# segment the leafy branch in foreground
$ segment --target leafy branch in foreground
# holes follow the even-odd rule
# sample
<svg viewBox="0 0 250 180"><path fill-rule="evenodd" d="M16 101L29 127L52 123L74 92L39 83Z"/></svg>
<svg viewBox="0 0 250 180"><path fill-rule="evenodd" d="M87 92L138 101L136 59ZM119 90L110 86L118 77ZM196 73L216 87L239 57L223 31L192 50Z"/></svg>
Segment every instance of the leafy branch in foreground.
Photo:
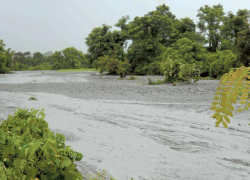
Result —
<svg viewBox="0 0 250 180"><path fill-rule="evenodd" d="M240 105L240 108L237 108L237 112L241 112L244 110L248 110L250 107L250 99L249 95L250 89L250 67L247 67L243 66L240 68L233 69L228 73L223 75L220 82L218 87L216 89L214 100L215 100L212 104L211 110L215 111L215 114L211 117L215 119L216 119L216 127L217 127L222 123L225 128L227 128L229 123L230 123L230 117L233 117L233 113L235 109L235 105L238 104Z"/></svg>
<svg viewBox="0 0 250 180"><path fill-rule="evenodd" d="M80 161L82 158L82 154L74 151L69 146L65 146L65 137L60 134L55 134L48 129L48 124L44 119L45 115L43 111L39 112L38 110L18 109L14 115L8 117L0 126L0 179L3 180L28 180L32 179L39 180L59 180L70 179L79 180L83 179L81 173L77 171L74 161Z"/></svg>

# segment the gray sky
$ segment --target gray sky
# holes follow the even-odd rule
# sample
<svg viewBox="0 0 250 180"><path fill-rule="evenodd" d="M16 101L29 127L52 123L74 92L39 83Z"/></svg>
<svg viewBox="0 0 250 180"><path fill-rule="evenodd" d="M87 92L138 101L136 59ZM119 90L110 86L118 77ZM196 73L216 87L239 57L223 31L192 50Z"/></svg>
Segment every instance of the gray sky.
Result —
<svg viewBox="0 0 250 180"><path fill-rule="evenodd" d="M94 27L98 27L105 23L112 26L123 16L128 15L133 19L136 16L142 16L150 11L155 10L156 6L160 5L164 3L170 7L172 13L173 13L179 18L188 17L197 21L197 11L201 6L208 5L212 5L221 3L224 7L225 12L231 11L235 12L239 9L250 8L250 0L0 0L1 7L0 16L0 39L3 39L7 47L9 47L17 51L43 52L61 50L67 47L74 47L87 53L87 47L85 44L85 39Z"/></svg>

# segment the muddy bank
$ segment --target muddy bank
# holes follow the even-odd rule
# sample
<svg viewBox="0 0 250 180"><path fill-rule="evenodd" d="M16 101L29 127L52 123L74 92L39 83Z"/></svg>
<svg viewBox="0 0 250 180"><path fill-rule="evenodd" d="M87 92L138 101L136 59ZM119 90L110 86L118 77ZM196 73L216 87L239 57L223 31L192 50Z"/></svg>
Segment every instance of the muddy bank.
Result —
<svg viewBox="0 0 250 180"><path fill-rule="evenodd" d="M144 84L148 77L142 77L134 81L118 81L117 77L105 76L102 80L92 72L76 73L68 73L46 72L45 74L51 82L33 82L11 83L0 81L0 118L4 118L18 106L30 108L44 108L50 128L65 135L68 143L76 150L84 154L83 162L80 163L80 169L86 169L86 164L90 171L105 169L118 179L125 180L130 178L163 180L168 179L195 179L199 180L214 179L247 179L250 175L250 132L249 125L250 119L247 113L238 114L233 120L228 130L214 127L214 120L210 119L211 112L209 108L217 81L202 81L195 85L182 85L174 86L170 85L150 86ZM72 79L80 75L84 79L80 82L53 82L54 77ZM43 74L34 74L27 72L27 76L34 78ZM35 96L39 101L29 101L30 96ZM151 79L163 78L155 76Z"/></svg>
<svg viewBox="0 0 250 180"><path fill-rule="evenodd" d="M101 78L96 73L98 72L67 72L45 71L45 74L41 74L40 70L35 72L17 72L16 74L6 75L1 75L0 84L5 83L4 86L0 86L0 91L15 92L42 92L65 95L69 97L85 99L89 99L119 100L128 100L148 102L170 102L174 103L193 102L197 103L211 101L211 97L219 81L205 80L200 81L196 84L181 85L173 86L170 84L151 86L147 85L148 77L155 81L159 79L163 80L164 76L136 76L139 78L135 80L117 80L119 76L112 76L106 75Z"/></svg>

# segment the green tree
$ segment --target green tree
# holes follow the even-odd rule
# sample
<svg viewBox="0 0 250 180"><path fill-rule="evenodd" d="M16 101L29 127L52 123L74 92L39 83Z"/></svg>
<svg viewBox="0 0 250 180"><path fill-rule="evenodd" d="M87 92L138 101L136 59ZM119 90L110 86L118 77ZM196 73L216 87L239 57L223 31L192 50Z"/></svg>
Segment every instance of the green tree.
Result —
<svg viewBox="0 0 250 180"><path fill-rule="evenodd" d="M193 41L187 38L182 38L178 40L171 46L173 47L167 48L166 52L170 58L174 60L181 60L181 62L186 63L192 64L196 64L196 68L200 70L200 73L206 73L206 71L208 71L206 66L207 66L206 62L207 58L207 54L206 49L205 49L203 44L196 41Z"/></svg>
<svg viewBox="0 0 250 180"><path fill-rule="evenodd" d="M230 69L237 66L237 56L230 50L226 50L222 51L218 51L215 53L210 53L208 59L208 61L211 61L209 75L211 76L209 77L217 78L222 76L226 73L230 71Z"/></svg>
<svg viewBox="0 0 250 180"><path fill-rule="evenodd" d="M198 79L204 68L203 66L204 62L206 59L206 51L203 45L203 44L198 43L187 38L183 38L178 40L177 39L176 43L172 44L172 47L167 48L165 52L159 57L162 59L161 70L165 77L167 82L184 81L191 81L191 79Z"/></svg>
<svg viewBox="0 0 250 180"><path fill-rule="evenodd" d="M199 43L195 41L193 41L187 38L183 38L181 39L180 39L173 44L172 47L173 50L176 50L179 55L184 61L189 63L193 63L197 61L204 61L205 57L204 58L206 51L203 45L204 44ZM169 53L171 53L170 51ZM171 49L170 50L171 52Z"/></svg>
<svg viewBox="0 0 250 180"><path fill-rule="evenodd" d="M88 63L85 57L85 54L78 50L73 47L69 47L61 51L56 51L52 56L52 57L54 61L53 69L72 69L70 68L77 69L82 68L88 66Z"/></svg>
<svg viewBox="0 0 250 180"><path fill-rule="evenodd" d="M32 66L36 66L42 63L45 63L45 57L42 53L38 52L34 52L36 53L33 53L33 55L31 63Z"/></svg>
<svg viewBox="0 0 250 180"><path fill-rule="evenodd" d="M91 63L96 60L100 57L107 55L111 56L115 54L118 59L124 59L125 56L124 47L126 39L124 37L121 33L122 32L117 30L111 31L111 26L105 25L105 24L101 26L103 27L98 27L93 29L86 39L86 43L88 47L88 53L90 53L92 62Z"/></svg>
<svg viewBox="0 0 250 180"><path fill-rule="evenodd" d="M244 31L238 33L237 42L237 51L238 57L240 61L241 62L246 66L248 67L250 63L250 29L248 29Z"/></svg>
<svg viewBox="0 0 250 180"><path fill-rule="evenodd" d="M122 38L125 42L124 46L125 45L126 47L126 40L129 39L129 29L128 22L130 18L128 15L126 16L124 16L120 19L119 20L115 25L117 27L121 29L121 36Z"/></svg>
<svg viewBox="0 0 250 180"><path fill-rule="evenodd" d="M15 52L16 51L12 51L9 47L6 51L7 60L6 65L6 67L10 69L11 70L15 69L14 68L13 65L14 67L13 62L13 56Z"/></svg>
<svg viewBox="0 0 250 180"><path fill-rule="evenodd" d="M232 12L228 12L228 14L225 18L223 24L221 28L221 33L223 38L232 42L232 43L236 43L236 42L238 35L239 32L249 29L249 23L248 21L250 17L250 11L245 9L243 10L238 10L237 14L235 16Z"/></svg>
<svg viewBox="0 0 250 180"><path fill-rule="evenodd" d="M7 73L11 70L6 66L7 64L7 57L6 52L4 48L5 44L4 45L3 40L0 40L0 73Z"/></svg>
<svg viewBox="0 0 250 180"><path fill-rule="evenodd" d="M200 71L196 65L195 63L191 64L186 62L181 59L176 58L174 59L173 59L169 56L166 54L164 54L165 59L162 62L161 66L161 70L165 77L165 82L171 82L169 83L178 82L182 82L186 81L189 82L193 79L198 80L200 75Z"/></svg>
<svg viewBox="0 0 250 180"><path fill-rule="evenodd" d="M208 48L209 51L211 52L215 52L218 47L221 40L220 29L224 19L224 14L223 6L220 4L219 4L211 7L207 5L206 5L198 10L198 14L197 17L199 18L198 27L199 28L201 33L207 38Z"/></svg>
<svg viewBox="0 0 250 180"><path fill-rule="evenodd" d="M177 28L181 34L188 32L195 32L196 26L193 20L189 18L182 18L184 19L180 19L179 23L177 27Z"/></svg>
<svg viewBox="0 0 250 180"><path fill-rule="evenodd" d="M13 55L14 70L29 70L30 66L31 68L32 62L32 54L30 52L26 52L22 53L23 52L18 52Z"/></svg>
<svg viewBox="0 0 250 180"><path fill-rule="evenodd" d="M128 38L132 40L132 43L128 49L128 58L130 61L132 67L132 71L138 74L147 74L146 70L148 65L153 63L157 60L156 57L160 55L164 46L168 47L176 41L179 35L179 31L177 30L177 26L179 22L171 12L169 7L164 4L155 8L157 9L148 13L142 17L135 17L133 21L128 24Z"/></svg>

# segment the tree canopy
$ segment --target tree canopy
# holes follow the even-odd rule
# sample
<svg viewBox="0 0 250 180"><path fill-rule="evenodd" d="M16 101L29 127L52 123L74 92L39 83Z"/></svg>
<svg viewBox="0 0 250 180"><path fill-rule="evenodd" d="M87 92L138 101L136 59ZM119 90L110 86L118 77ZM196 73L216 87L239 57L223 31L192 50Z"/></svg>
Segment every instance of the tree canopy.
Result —
<svg viewBox="0 0 250 180"><path fill-rule="evenodd" d="M242 65L249 66L250 60L250 29L249 25L250 11L246 9L240 9L235 13L230 11L226 13L221 4L211 6L207 5L199 8L197 12L198 22L196 23L188 17L178 19L168 6L164 4L142 16L137 16L132 19L127 15L121 17L115 25L114 30L111 25L104 24L99 27L94 28L85 39L88 50L85 54L81 51L73 47L66 48L60 51L43 53L39 52L32 53L28 52L15 52L10 49L6 50L2 40L0 43L0 73L5 73L11 70L24 70L74 68L95 67L101 69L108 69L112 63L116 64L112 70L112 73L118 73L119 64L125 64L129 63L129 68L123 68L128 72L124 72L124 74L130 73L143 75L148 74L159 74L163 75L166 72L173 72L177 73L172 77L179 77L179 79L191 79L189 78L180 78L181 69L177 70L175 68L190 68L184 74L190 73L197 74L204 77L209 76L216 78L220 77L231 68L236 68ZM193 77L193 75L189 74L188 77ZM162 70L167 68L169 70Z"/></svg>

